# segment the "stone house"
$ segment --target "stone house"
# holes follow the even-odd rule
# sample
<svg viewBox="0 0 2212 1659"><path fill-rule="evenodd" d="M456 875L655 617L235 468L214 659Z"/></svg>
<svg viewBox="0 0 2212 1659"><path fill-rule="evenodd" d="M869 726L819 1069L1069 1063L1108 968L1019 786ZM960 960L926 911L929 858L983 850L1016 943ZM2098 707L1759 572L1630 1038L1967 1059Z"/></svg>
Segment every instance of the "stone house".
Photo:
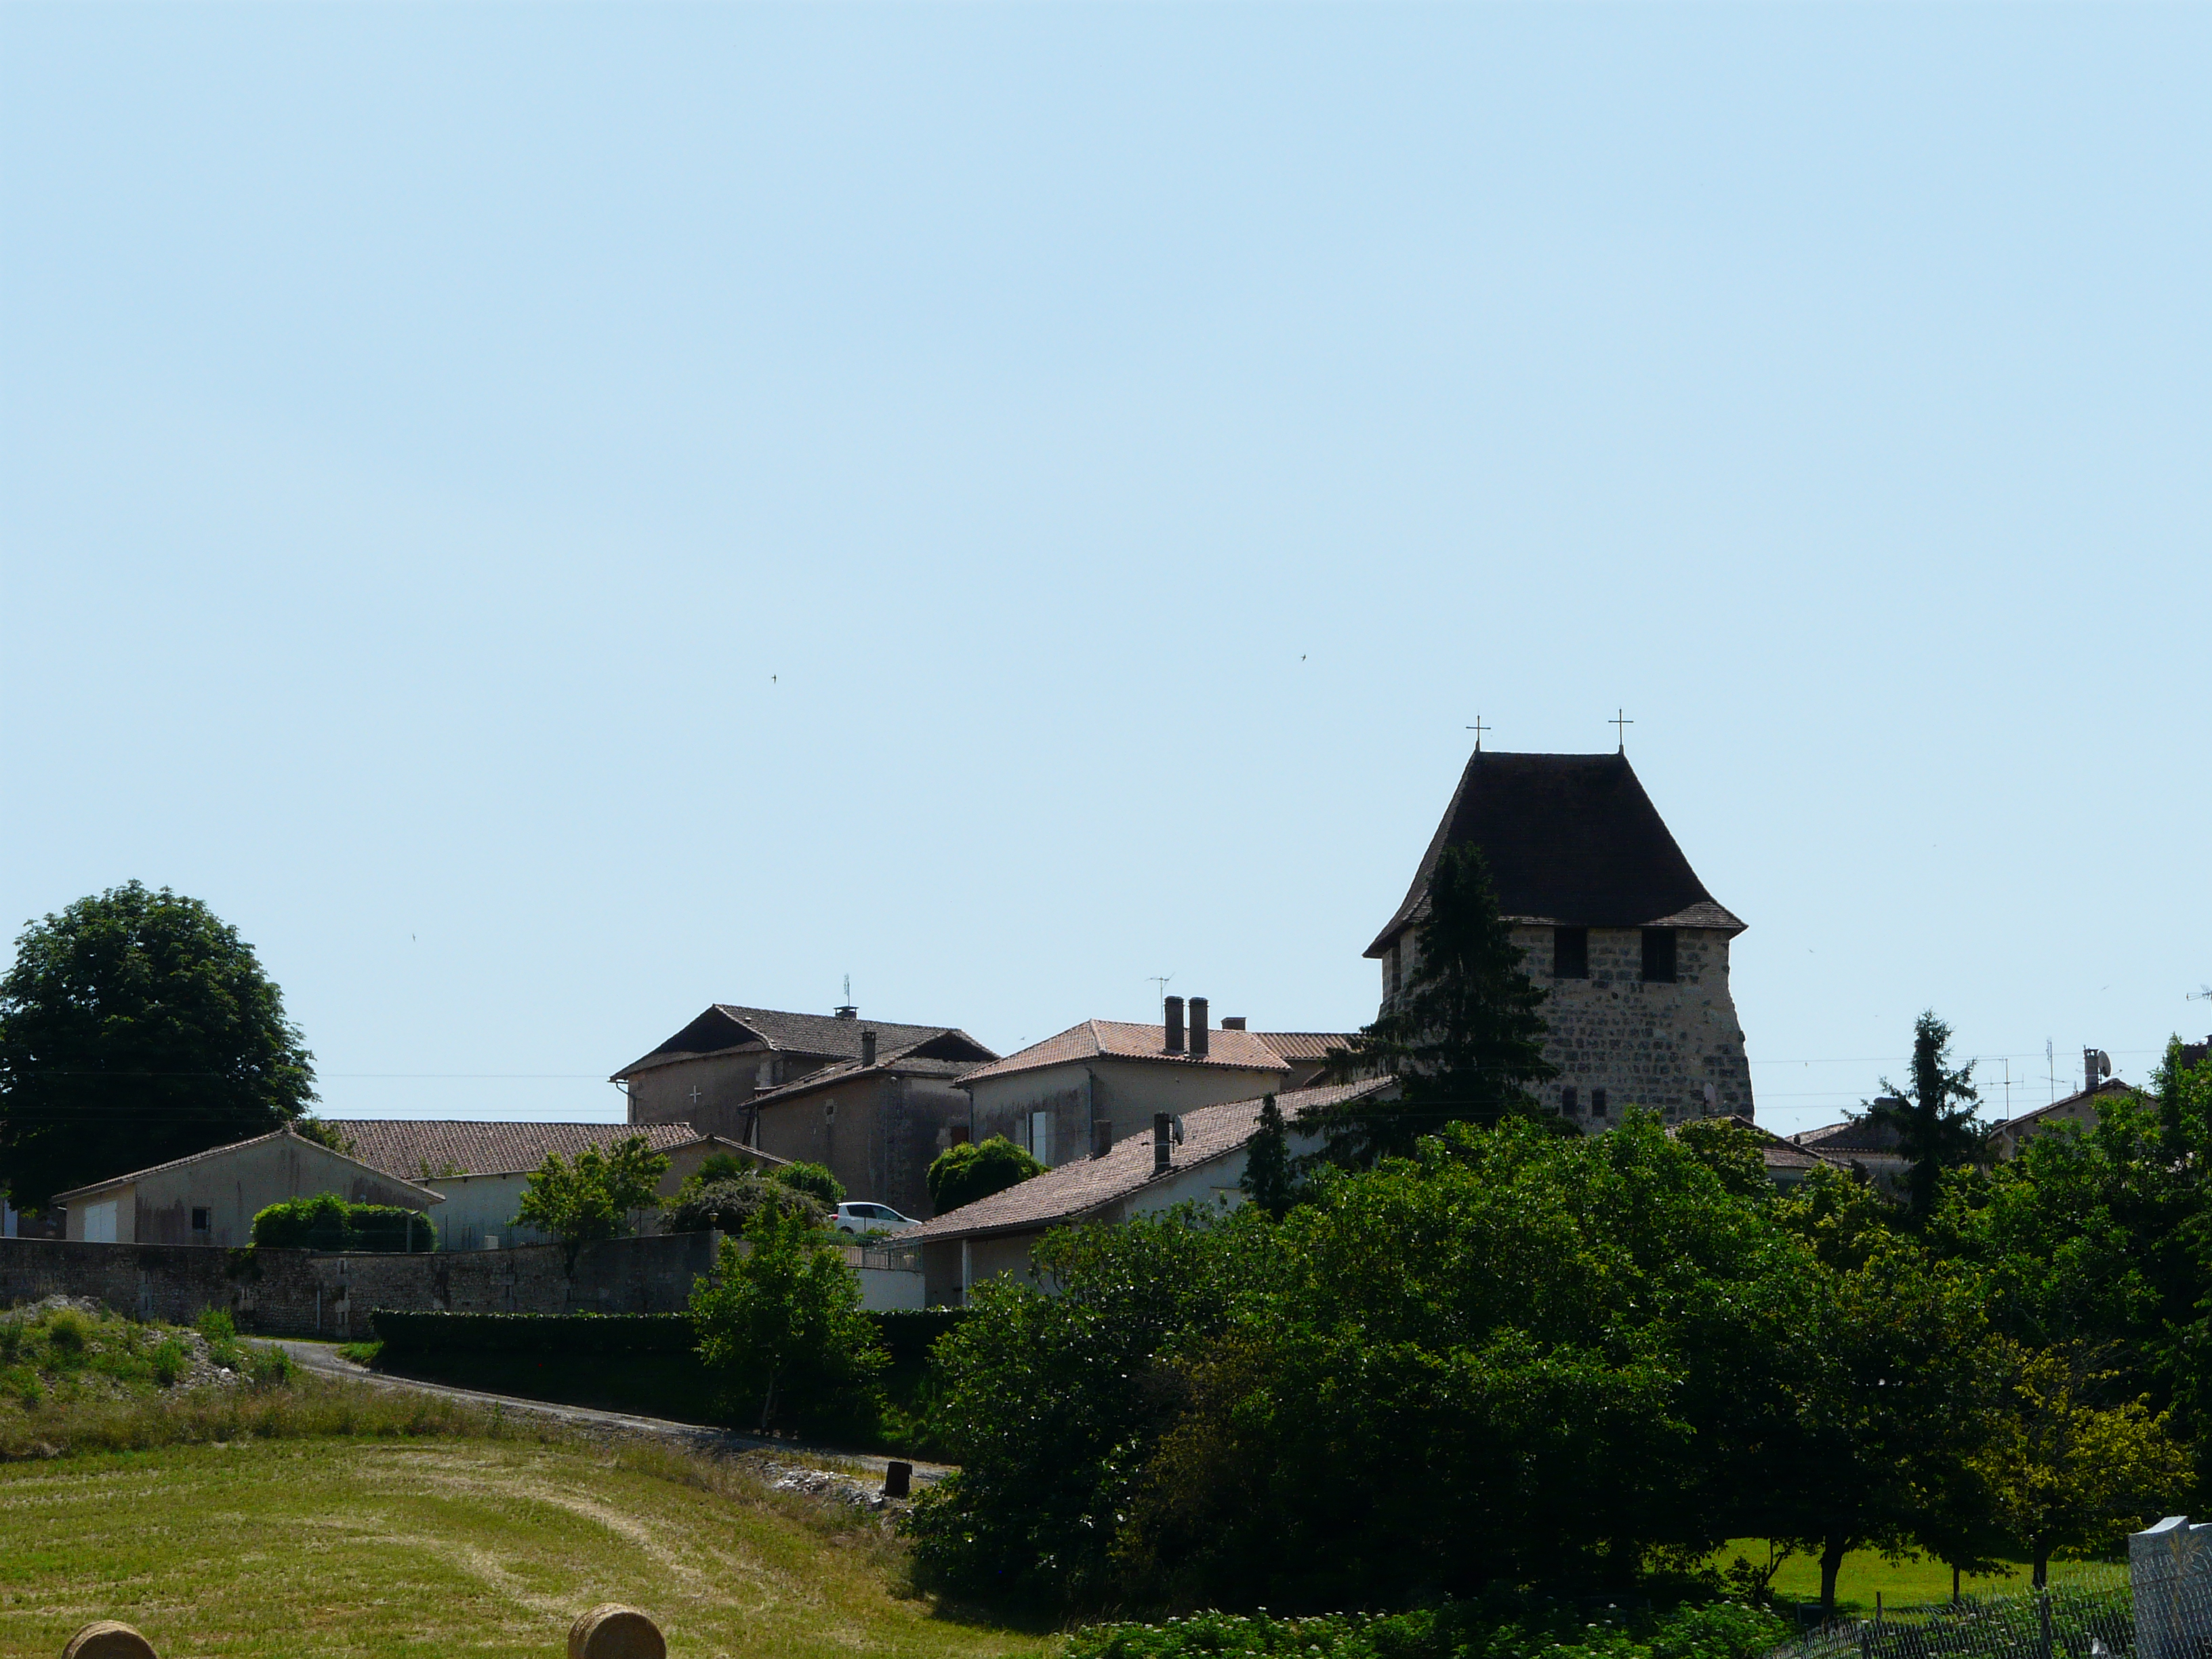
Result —
<svg viewBox="0 0 2212 1659"><path fill-rule="evenodd" d="M243 1247L250 1243L253 1216L270 1205L329 1192L349 1202L404 1207L432 1214L444 1201L441 1193L282 1129L55 1194L54 1203L65 1212L67 1239L78 1242Z"/></svg>
<svg viewBox="0 0 2212 1659"><path fill-rule="evenodd" d="M920 1078L921 1062L939 1062L950 1068L971 1068L997 1059L996 1054L957 1028L860 1020L856 1008L842 1006L831 1015L816 1015L715 1004L659 1046L612 1076L627 1095L631 1124L684 1123L732 1141L757 1146L758 1105L770 1095L826 1068L900 1062ZM919 1091L911 1103L925 1118L940 1104L926 1091ZM854 1196L880 1196L856 1188Z"/></svg>
<svg viewBox="0 0 2212 1659"><path fill-rule="evenodd" d="M832 1062L753 1100L753 1144L781 1160L821 1163L834 1173L851 1199L878 1201L917 1219L933 1214L925 1177L934 1158L969 1133L969 1103L958 1082L983 1062L976 1059L941 1057L952 1047L939 1036L901 1049L879 1047L881 1028L863 1026L860 1056Z"/></svg>
<svg viewBox="0 0 2212 1659"><path fill-rule="evenodd" d="M1391 1006L1414 971L1429 880L1444 848L1469 843L1481 848L1525 969L1548 996L1540 1011L1549 1027L1544 1054L1560 1074L1536 1091L1544 1103L1587 1131L1607 1128L1630 1103L1655 1109L1671 1122L1699 1116L1755 1115L1744 1040L1729 985L1729 946L1745 925L1711 897L1683 855L1624 756L1490 753L1478 749L1470 758L1401 904L1364 953L1380 963L1383 1006Z"/></svg>
<svg viewBox="0 0 2212 1659"><path fill-rule="evenodd" d="M1241 1183L1263 1102L1258 1098L1193 1107L1181 1116L1182 1140L1157 1141L1151 1122L1091 1154L1069 1159L1025 1182L957 1209L898 1236L897 1244L921 1249L924 1301L930 1306L963 1304L975 1283L1006 1273L1032 1276L1030 1251L1054 1227L1082 1224L1113 1224L1190 1201L1226 1209L1243 1201ZM1339 1086L1277 1094L1294 1155L1316 1150L1320 1138L1299 1121L1316 1109L1362 1097L1394 1098L1397 1081L1387 1077Z"/></svg>
<svg viewBox="0 0 2212 1659"><path fill-rule="evenodd" d="M364 1163L429 1189L445 1200L434 1216L441 1250L463 1251L553 1243L550 1235L514 1222L525 1187L549 1154L571 1160L588 1147L605 1153L623 1139L640 1135L670 1163L657 1186L659 1197L672 1197L710 1156L726 1154L766 1170L786 1161L720 1137L701 1134L689 1123L634 1125L599 1122L372 1119L332 1119L330 1125L352 1143L355 1156ZM633 1212L629 1224L637 1234L664 1231L660 1213L657 1210Z"/></svg>
<svg viewBox="0 0 2212 1659"><path fill-rule="evenodd" d="M1142 1132L1148 1133L1155 1113L1181 1115L1202 1108L1290 1090L1295 1069L1261 1035L1231 1025L1209 1030L1206 999L1193 998L1186 1029L1183 998L1168 997L1163 1024L1091 1019L1006 1057L967 1073L958 1084L972 1101L970 1132L979 1140L1002 1134L1048 1166L1090 1158L1097 1146Z"/></svg>

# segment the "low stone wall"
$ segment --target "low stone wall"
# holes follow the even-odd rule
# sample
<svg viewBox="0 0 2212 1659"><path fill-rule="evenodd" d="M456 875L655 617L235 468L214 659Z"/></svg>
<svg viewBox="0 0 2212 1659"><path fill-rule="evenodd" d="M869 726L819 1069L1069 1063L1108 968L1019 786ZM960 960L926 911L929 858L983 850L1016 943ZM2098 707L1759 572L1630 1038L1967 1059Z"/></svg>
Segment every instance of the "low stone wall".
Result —
<svg viewBox="0 0 2212 1659"><path fill-rule="evenodd" d="M570 1276L560 1246L411 1255L230 1249L210 1246L115 1244L33 1239L0 1239L0 1307L57 1294L94 1297L118 1312L142 1318L186 1323L209 1307L230 1310L242 1331L367 1340L369 1313L380 1307L414 1310L546 1313L678 1312L686 1306L695 1279L711 1271L720 1234L698 1232L629 1238L584 1246Z"/></svg>

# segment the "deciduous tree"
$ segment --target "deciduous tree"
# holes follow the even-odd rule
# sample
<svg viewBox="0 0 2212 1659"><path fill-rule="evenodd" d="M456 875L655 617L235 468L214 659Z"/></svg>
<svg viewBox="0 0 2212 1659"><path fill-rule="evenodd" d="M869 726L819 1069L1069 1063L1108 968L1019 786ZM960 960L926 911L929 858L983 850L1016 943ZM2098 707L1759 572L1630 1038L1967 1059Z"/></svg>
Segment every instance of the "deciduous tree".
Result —
<svg viewBox="0 0 2212 1659"><path fill-rule="evenodd" d="M689 1305L702 1358L750 1414L757 1401L757 1425L763 1432L782 1417L817 1425L848 1421L873 1402L878 1376L889 1360L860 1305L861 1292L840 1250L822 1239L803 1218L763 1211L744 1231L743 1249L734 1238L722 1242L714 1279L698 1281Z"/></svg>
<svg viewBox="0 0 2212 1659"><path fill-rule="evenodd" d="M570 1162L552 1152L524 1187L514 1223L552 1234L563 1244L568 1271L573 1274L578 1252L583 1244L623 1236L632 1231L632 1213L656 1206L658 1184L670 1165L667 1157L653 1151L644 1136L630 1136L617 1143L609 1154L588 1146Z"/></svg>
<svg viewBox="0 0 2212 1659"><path fill-rule="evenodd" d="M17 939L15 962L0 982L0 1178L19 1208L39 1210L58 1191L270 1132L299 1118L315 1097L312 1059L252 947L198 900L132 882L79 901L31 926Z"/></svg>

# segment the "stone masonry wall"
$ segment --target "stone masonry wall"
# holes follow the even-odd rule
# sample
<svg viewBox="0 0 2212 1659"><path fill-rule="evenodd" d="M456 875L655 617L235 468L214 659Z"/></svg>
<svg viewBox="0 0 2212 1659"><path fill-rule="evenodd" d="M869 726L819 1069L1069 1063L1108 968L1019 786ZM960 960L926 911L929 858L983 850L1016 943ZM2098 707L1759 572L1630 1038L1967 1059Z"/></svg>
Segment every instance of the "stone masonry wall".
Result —
<svg viewBox="0 0 2212 1659"><path fill-rule="evenodd" d="M1637 1104L1659 1110L1670 1123L1709 1115L1753 1116L1754 1109L1744 1041L1729 986L1729 935L1717 930L1676 929L1677 978L1673 983L1643 981L1641 930L1589 928L1588 979L1553 978L1553 929L1546 926L1515 926L1513 941L1526 952L1522 966L1548 995L1540 1011L1550 1029L1544 1053L1561 1074L1536 1091L1545 1106L1563 1110L1565 1089L1575 1089L1577 1102L1569 1118L1584 1129L1601 1129L1617 1123L1626 1105ZM1594 1090L1606 1091L1607 1110L1601 1118L1591 1111ZM1412 972L1413 937L1406 936L1407 973Z"/></svg>
<svg viewBox="0 0 2212 1659"><path fill-rule="evenodd" d="M710 1271L719 1234L702 1232L620 1239L582 1247L571 1279L559 1246L412 1255L228 1249L212 1246L106 1244L50 1240L0 1239L0 1307L59 1294L95 1297L119 1313L185 1323L209 1307L229 1310L243 1331L366 1340L373 1310L617 1313L679 1311L686 1305L695 1279Z"/></svg>

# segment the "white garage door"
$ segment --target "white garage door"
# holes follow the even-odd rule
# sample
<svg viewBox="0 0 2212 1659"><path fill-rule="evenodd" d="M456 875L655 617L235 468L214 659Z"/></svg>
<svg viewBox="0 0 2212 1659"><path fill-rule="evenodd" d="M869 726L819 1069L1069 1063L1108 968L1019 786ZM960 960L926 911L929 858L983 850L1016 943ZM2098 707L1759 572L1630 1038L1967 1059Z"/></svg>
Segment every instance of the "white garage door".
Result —
<svg viewBox="0 0 2212 1659"><path fill-rule="evenodd" d="M111 1200L105 1202L88 1205L84 1208L83 1242L116 1243L118 1202Z"/></svg>

